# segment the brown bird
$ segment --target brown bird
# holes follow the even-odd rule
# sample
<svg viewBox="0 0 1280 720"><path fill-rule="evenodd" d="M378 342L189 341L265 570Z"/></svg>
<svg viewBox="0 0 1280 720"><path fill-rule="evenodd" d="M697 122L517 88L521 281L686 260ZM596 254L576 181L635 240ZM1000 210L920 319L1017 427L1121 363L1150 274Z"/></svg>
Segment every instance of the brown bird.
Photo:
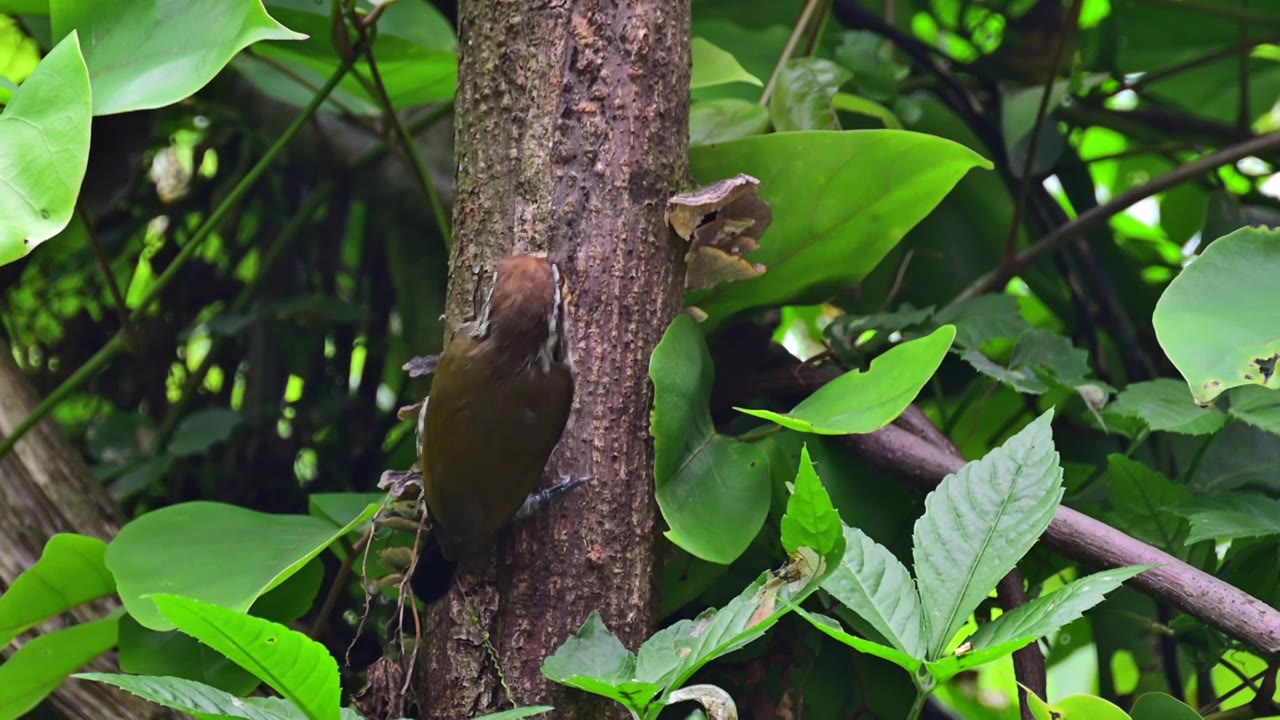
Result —
<svg viewBox="0 0 1280 720"><path fill-rule="evenodd" d="M558 494L586 481L573 478L536 493L542 472L565 427L573 400L574 384L563 333L564 317L558 268L541 255L512 255L497 262L493 287L477 320L463 325L444 349L433 377L429 399L424 402L418 418L418 439L423 492L431 524L431 535L413 577L414 590L428 604L447 593L457 561L488 546L499 530L515 517L526 516Z"/></svg>

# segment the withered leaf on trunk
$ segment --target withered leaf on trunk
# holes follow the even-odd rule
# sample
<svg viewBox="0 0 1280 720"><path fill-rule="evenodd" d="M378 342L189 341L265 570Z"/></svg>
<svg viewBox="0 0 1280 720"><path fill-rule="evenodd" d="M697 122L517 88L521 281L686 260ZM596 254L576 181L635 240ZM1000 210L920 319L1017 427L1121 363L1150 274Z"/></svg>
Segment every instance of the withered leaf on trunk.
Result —
<svg viewBox="0 0 1280 720"><path fill-rule="evenodd" d="M740 174L693 191L672 196L668 201L667 221L678 235L690 243L686 256L687 269L685 286L689 290L704 290L726 281L753 278L765 272L766 267L741 256L759 248L759 240L772 221L772 209L757 193L759 181L752 176Z"/></svg>

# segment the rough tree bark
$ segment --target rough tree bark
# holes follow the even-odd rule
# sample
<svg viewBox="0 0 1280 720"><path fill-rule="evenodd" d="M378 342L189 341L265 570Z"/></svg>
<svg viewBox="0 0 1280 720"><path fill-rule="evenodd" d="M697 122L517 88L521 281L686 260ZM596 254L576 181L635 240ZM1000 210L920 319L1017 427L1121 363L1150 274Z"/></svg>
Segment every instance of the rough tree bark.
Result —
<svg viewBox="0 0 1280 720"><path fill-rule="evenodd" d="M7 589L17 576L37 561L47 540L56 533L73 532L110 540L121 524L116 508L53 420L46 419L24 436L0 462L0 593ZM71 680L61 685L49 699L60 714L70 720L147 720L179 716L132 695L100 683ZM14 362L9 345L0 340L0 438L7 436L39 404L37 395ZM78 622L100 619L119 604L113 599L81 606L68 614ZM101 657L85 669L106 672L118 672L113 657ZM68 625L60 619L45 624L38 630L45 633Z"/></svg>
<svg viewBox="0 0 1280 720"><path fill-rule="evenodd" d="M494 259L515 250L547 249L566 277L568 330L576 365L576 397L568 427L547 474L590 474L592 482L504 535L489 568L463 574L450 597L432 610L426 629L419 687L423 718L469 718L504 707L507 700L471 615L489 632L506 680L518 703L550 702L562 718L610 718L617 709L546 684L540 673L541 662L595 610L632 649L652 630L655 621L656 553L647 371L649 355L682 302L683 256L664 222L665 202L688 174L689 0L463 0L460 4L460 82L456 110L457 181L448 327L473 316Z"/></svg>

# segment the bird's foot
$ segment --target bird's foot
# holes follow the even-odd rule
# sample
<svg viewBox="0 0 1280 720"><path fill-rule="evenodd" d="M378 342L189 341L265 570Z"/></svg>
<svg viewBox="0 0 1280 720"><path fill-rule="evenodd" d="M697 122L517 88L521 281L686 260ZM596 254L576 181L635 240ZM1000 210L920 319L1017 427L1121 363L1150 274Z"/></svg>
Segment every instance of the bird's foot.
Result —
<svg viewBox="0 0 1280 720"><path fill-rule="evenodd" d="M559 483L529 495L525 502L516 514L516 519L523 519L528 517L540 510L556 497L591 480L590 476L576 477L569 476L562 479Z"/></svg>

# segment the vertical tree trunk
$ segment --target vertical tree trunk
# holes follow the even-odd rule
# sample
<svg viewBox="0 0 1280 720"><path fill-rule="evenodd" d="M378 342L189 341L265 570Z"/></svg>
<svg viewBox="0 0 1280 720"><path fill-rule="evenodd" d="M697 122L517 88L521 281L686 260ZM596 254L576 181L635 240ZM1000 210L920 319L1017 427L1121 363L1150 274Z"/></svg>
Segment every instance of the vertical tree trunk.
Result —
<svg viewBox="0 0 1280 720"><path fill-rule="evenodd" d="M494 645L505 681L520 704L554 703L557 718L602 718L615 712L583 695L549 687L539 672L542 661L595 610L632 649L653 630L656 586L655 506L652 489L652 448L648 433L651 392L647 377L649 355L682 302L683 254L664 224L665 202L686 177L690 0L462 0L460 7L460 85L457 99L455 241L449 301L449 328L474 315L494 260L514 250L546 249L566 277L568 330L576 365L576 396L571 419L547 474L589 474L594 480L503 536L491 567L463 573L450 598L433 608L425 630L420 695L424 718L463 719L505 707L506 694L480 638L482 626Z"/></svg>

